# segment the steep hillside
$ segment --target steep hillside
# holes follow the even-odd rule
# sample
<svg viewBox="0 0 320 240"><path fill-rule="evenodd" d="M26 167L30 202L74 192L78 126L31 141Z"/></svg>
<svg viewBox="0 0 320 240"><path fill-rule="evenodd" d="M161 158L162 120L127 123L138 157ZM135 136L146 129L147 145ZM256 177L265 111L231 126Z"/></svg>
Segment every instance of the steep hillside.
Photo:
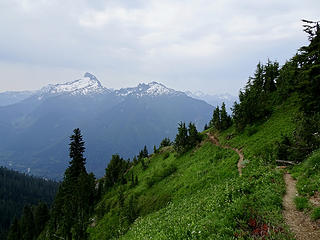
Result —
<svg viewBox="0 0 320 240"><path fill-rule="evenodd" d="M258 236L273 236L273 239L291 239L286 227L283 223L282 210L282 198L285 188L281 170L276 169L275 162L272 156L275 152L277 141L281 140L282 135L292 132L295 126L291 118L297 110L293 102L288 101L277 109L269 120L262 124L256 125L254 131L249 129L241 134L236 134L232 128L218 136L222 146L230 145L241 149L244 154L244 161L243 176L239 176L237 165L239 158L235 151L216 146L204 135L204 139L200 145L182 156L178 157L171 147L162 149L147 160L148 168L144 171L140 163L126 174L133 174L138 176L139 182L137 186L130 188L130 182L107 193L97 206L95 220L89 230L91 239L113 238L118 239L219 239L244 238L254 238ZM126 212L129 206L134 208L135 217L139 217L131 224L126 218ZM120 189L125 199L123 206L119 205L118 193ZM169 171L172 167L175 171ZM134 201L130 202L133 197Z"/></svg>

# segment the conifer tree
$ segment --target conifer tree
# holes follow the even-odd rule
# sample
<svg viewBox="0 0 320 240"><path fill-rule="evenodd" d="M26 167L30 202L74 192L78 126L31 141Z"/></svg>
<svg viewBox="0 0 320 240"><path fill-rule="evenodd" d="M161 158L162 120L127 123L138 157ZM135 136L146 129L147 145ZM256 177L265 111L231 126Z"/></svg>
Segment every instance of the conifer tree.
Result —
<svg viewBox="0 0 320 240"><path fill-rule="evenodd" d="M34 216L31 207L28 205L27 204L24 208L23 213L21 220L21 226L20 224L21 229L21 233L22 237L23 240L33 240L33 239L35 235L35 229Z"/></svg>
<svg viewBox="0 0 320 240"><path fill-rule="evenodd" d="M134 165L136 165L138 161L136 156L134 156L132 161Z"/></svg>
<svg viewBox="0 0 320 240"><path fill-rule="evenodd" d="M147 167L145 163L144 158L142 158L141 161L142 170L146 170L147 168Z"/></svg>
<svg viewBox="0 0 320 240"><path fill-rule="evenodd" d="M188 138L189 148L192 148L193 147L201 141L200 136L196 128L195 124L194 124L190 122L188 127L188 131L189 135Z"/></svg>
<svg viewBox="0 0 320 240"><path fill-rule="evenodd" d="M178 128L178 132L175 139L175 142L174 146L177 152L181 154L182 153L183 153L187 150L188 146L188 130L185 125L185 123L181 122L180 121Z"/></svg>
<svg viewBox="0 0 320 240"><path fill-rule="evenodd" d="M36 236L38 236L43 230L50 217L49 215L49 211L48 207L44 202L40 202L36 207L35 209L34 216L35 228L36 232Z"/></svg>
<svg viewBox="0 0 320 240"><path fill-rule="evenodd" d="M211 121L211 125L214 129L219 130L221 129L221 122L220 111L219 106L217 106L214 111L213 114L212 120Z"/></svg>
<svg viewBox="0 0 320 240"><path fill-rule="evenodd" d="M149 154L148 153L147 146L145 145L143 150L143 154L144 158L147 158Z"/></svg>
<svg viewBox="0 0 320 240"><path fill-rule="evenodd" d="M138 161L141 161L144 157L144 152L142 149L139 153L138 157Z"/></svg>
<svg viewBox="0 0 320 240"><path fill-rule="evenodd" d="M85 162L86 160L83 155L85 148L80 129L76 128L73 132L74 134L70 137L71 143L69 144L70 148L70 152L69 155L71 159L70 164L65 172L63 181L60 186L52 208L52 216L50 220L50 230L51 234L67 240L73 240L71 239L82 240L87 239L86 227L89 221L89 217L92 211L92 206L94 202L95 190L95 180L93 174L88 174L85 168Z"/></svg>
<svg viewBox="0 0 320 240"><path fill-rule="evenodd" d="M113 155L106 169L105 180L105 185L107 189L118 183L123 183L124 179L124 176L123 176L125 172L128 168L128 162L126 161L117 154Z"/></svg>
<svg viewBox="0 0 320 240"><path fill-rule="evenodd" d="M220 126L221 130L225 130L231 126L232 122L231 117L227 114L225 104L223 101L220 112Z"/></svg>
<svg viewBox="0 0 320 240"><path fill-rule="evenodd" d="M302 101L302 105L303 111L309 115L316 112L320 112L320 67L320 31L319 22L315 22L306 20L303 20L304 24L304 30L308 35L310 44L299 49L299 53L296 57L300 71L299 75L300 81L298 85L299 94Z"/></svg>
<svg viewBox="0 0 320 240"><path fill-rule="evenodd" d="M166 138L163 139L160 144L159 148L166 147L166 146L170 146L171 144L171 143L170 139L166 137Z"/></svg>
<svg viewBox="0 0 320 240"><path fill-rule="evenodd" d="M15 217L11 225L8 233L7 240L15 240L22 239L20 227L20 225L17 218Z"/></svg>
<svg viewBox="0 0 320 240"><path fill-rule="evenodd" d="M68 145L70 146L69 150L69 155L71 159L68 173L70 175L69 177L73 178L77 178L81 173L86 172L85 167L85 162L86 160L83 155L84 151L85 151L84 142L82 138L81 133L79 128L78 128L74 130L74 133L70 138L71 143Z"/></svg>
<svg viewBox="0 0 320 240"><path fill-rule="evenodd" d="M157 153L157 149L155 144L154 146L153 151L155 153Z"/></svg>

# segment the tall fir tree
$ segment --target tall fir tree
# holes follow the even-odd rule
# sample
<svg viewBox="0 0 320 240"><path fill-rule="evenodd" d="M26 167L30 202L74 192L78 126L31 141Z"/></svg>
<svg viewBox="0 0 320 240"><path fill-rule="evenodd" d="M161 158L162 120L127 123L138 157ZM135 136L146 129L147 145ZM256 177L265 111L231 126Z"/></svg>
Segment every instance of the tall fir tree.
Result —
<svg viewBox="0 0 320 240"><path fill-rule="evenodd" d="M34 213L34 220L35 224L36 236L38 236L43 230L46 224L50 218L48 206L44 202L40 202L36 207Z"/></svg>
<svg viewBox="0 0 320 240"><path fill-rule="evenodd" d="M193 147L201 141L200 136L196 128L195 124L194 124L190 122L188 127L188 131L189 137L188 135L189 148L192 148Z"/></svg>
<svg viewBox="0 0 320 240"><path fill-rule="evenodd" d="M149 154L148 153L147 146L145 145L143 150L143 154L144 158L147 158Z"/></svg>
<svg viewBox="0 0 320 240"><path fill-rule="evenodd" d="M84 143L80 129L76 128L73 132L74 133L70 138L70 151L69 155L71 159L69 166L65 172L63 181L60 186L52 208L52 215L49 226L51 235L69 240L75 239L78 240L83 240L87 239L86 227L89 221L89 217L92 211L92 206L94 202L95 190L95 179L93 174L88 174L85 167L86 160L83 155L85 150Z"/></svg>
<svg viewBox="0 0 320 240"><path fill-rule="evenodd" d="M7 240L15 240L22 239L20 227L20 225L17 218L15 217L11 225L8 233Z"/></svg>
<svg viewBox="0 0 320 240"><path fill-rule="evenodd" d="M210 123L211 127L212 127L217 130L220 130L221 126L221 122L220 111L219 106L217 106L214 111L213 114L212 120L211 121L211 125Z"/></svg>
<svg viewBox="0 0 320 240"><path fill-rule="evenodd" d="M24 208L23 213L21 220L21 226L20 224L21 230L22 240L33 240L35 235L35 229L34 216L32 210L32 208L28 205L27 204Z"/></svg>
<svg viewBox="0 0 320 240"><path fill-rule="evenodd" d="M232 119L231 118L228 114L226 110L226 107L224 102L223 102L221 107L220 114L220 128L221 130L225 130L230 127L232 123Z"/></svg>
<svg viewBox="0 0 320 240"><path fill-rule="evenodd" d="M180 121L178 128L178 132L175 139L175 143L174 146L177 152L181 154L182 153L183 153L187 150L188 146L188 129L186 127L185 123L181 122Z"/></svg>

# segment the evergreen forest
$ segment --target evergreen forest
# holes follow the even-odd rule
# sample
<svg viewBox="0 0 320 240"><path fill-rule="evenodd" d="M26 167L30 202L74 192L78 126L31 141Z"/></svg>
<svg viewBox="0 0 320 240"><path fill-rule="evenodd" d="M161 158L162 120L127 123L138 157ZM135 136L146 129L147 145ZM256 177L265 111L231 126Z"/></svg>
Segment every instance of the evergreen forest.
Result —
<svg viewBox="0 0 320 240"><path fill-rule="evenodd" d="M24 206L38 205L39 204L43 205L50 206L53 201L58 187L58 183L53 181L27 175L11 170L1 167L0 168L0 183L1 181L0 190L0 239L6 239L6 235L10 225L14 220L16 218L20 218L24 210Z"/></svg>

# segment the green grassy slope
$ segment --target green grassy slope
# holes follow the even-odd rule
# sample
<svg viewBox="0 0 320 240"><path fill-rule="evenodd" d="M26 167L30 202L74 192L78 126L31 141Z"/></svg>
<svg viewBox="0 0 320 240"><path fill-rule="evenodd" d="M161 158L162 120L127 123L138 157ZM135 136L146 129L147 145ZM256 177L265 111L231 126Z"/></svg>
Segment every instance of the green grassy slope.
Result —
<svg viewBox="0 0 320 240"><path fill-rule="evenodd" d="M235 134L232 128L220 134L219 138L221 143L241 148L245 156L245 166L242 177L238 175L237 166L238 156L235 152L215 146L205 138L201 145L178 158L171 148L162 149L162 153L156 154L149 158L148 168L143 171L140 163L131 170L139 179L139 185L129 188L129 184L115 189L104 196L103 200L99 203L96 210L97 214L95 223L88 230L91 239L219 239L253 239L259 236L271 239L293 239L283 223L282 212L282 197L285 191L285 187L281 171L275 169L274 154L276 144L281 138L281 134L290 134L295 127L291 119L296 111L295 103L290 102L276 109L270 119L259 125L248 128L241 134ZM140 216L131 224L124 220L123 214L127 206L133 206ZM124 204L120 204L118 199L125 198ZM128 204L130 198L135 200Z"/></svg>
<svg viewBox="0 0 320 240"><path fill-rule="evenodd" d="M309 211L308 212L314 220L320 219L320 148L311 154L306 160L293 168L291 172L293 177L297 179L297 188L299 196L295 200L298 209ZM315 201L308 201L314 197Z"/></svg>

